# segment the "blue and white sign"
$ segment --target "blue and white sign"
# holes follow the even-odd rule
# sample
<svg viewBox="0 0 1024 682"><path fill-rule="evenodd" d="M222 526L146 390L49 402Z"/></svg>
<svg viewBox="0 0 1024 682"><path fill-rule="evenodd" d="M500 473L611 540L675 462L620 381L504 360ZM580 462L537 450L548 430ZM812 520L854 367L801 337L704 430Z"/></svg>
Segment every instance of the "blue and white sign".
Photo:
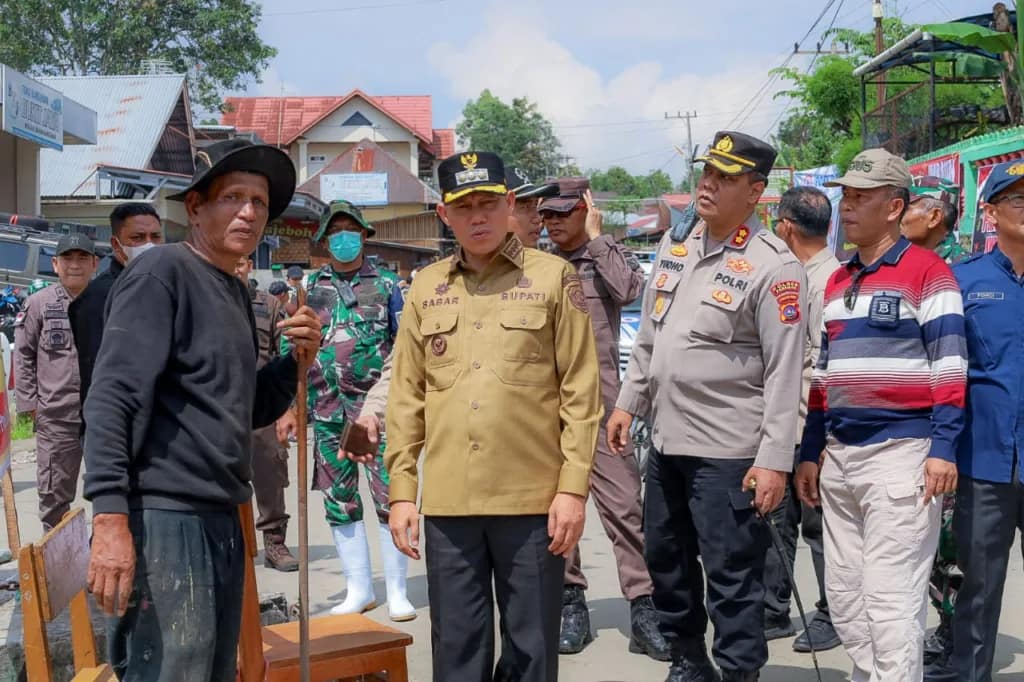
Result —
<svg viewBox="0 0 1024 682"><path fill-rule="evenodd" d="M336 200L346 200L358 206L383 206L388 204L388 174L384 172L364 172L357 173L321 174L320 199L327 203Z"/></svg>
<svg viewBox="0 0 1024 682"><path fill-rule="evenodd" d="M26 139L42 146L55 149L59 151L63 150L63 97L61 93L30 78L6 66L2 66L0 73L0 89L3 93L2 120L2 129L11 134Z"/></svg>

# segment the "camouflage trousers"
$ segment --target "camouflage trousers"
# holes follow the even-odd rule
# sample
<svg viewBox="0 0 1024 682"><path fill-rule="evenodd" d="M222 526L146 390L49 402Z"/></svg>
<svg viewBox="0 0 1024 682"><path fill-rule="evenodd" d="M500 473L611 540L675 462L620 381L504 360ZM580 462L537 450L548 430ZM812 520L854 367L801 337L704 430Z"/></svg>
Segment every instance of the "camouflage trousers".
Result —
<svg viewBox="0 0 1024 682"><path fill-rule="evenodd" d="M933 604L940 614L952 616L957 593L961 585L963 578L956 564L956 545L953 529L953 517L956 497L953 492L944 496L942 502L941 526L938 550L935 557L929 585L929 595Z"/></svg>
<svg viewBox="0 0 1024 682"><path fill-rule="evenodd" d="M389 519L388 504L389 477L383 463L385 440L382 435L377 457L368 465L359 465L340 455L340 440L345 425L331 422L314 421L314 489L322 491L325 495L324 504L327 523L332 527L345 525L363 520L364 516L363 505L359 492L359 467L362 466L367 477L378 521L386 525Z"/></svg>

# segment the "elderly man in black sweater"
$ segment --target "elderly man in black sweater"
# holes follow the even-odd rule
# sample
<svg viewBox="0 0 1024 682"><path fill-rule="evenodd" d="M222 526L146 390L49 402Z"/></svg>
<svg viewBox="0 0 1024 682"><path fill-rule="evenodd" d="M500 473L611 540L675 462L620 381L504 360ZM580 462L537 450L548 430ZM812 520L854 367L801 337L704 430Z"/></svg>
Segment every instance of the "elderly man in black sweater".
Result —
<svg viewBox="0 0 1024 682"><path fill-rule="evenodd" d="M275 148L231 139L199 151L192 185L177 198L185 201L191 227L189 241L152 250L133 260L115 283L107 302L107 322L85 408L85 497L93 503L93 539L88 583L101 608L111 616L108 635L110 660L120 678L140 682L181 680L219 682L234 679L240 623L244 548L237 507L251 496L251 430L274 423L294 399L299 366L319 347L320 322L308 307L281 323L297 351L267 364L258 373L256 332L247 289L232 273L239 258L256 250L266 224L286 210L296 185L290 158Z"/></svg>

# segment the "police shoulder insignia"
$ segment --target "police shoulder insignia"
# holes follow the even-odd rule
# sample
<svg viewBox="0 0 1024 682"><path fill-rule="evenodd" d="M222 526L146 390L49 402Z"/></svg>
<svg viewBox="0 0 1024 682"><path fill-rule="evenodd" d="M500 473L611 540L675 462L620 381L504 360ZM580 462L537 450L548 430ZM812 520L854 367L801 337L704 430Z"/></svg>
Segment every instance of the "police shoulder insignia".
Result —
<svg viewBox="0 0 1024 682"><path fill-rule="evenodd" d="M727 258L726 267L735 273L746 274L753 272L754 268L749 262L749 261L743 258Z"/></svg>
<svg viewBox="0 0 1024 682"><path fill-rule="evenodd" d="M741 247L745 245L749 239L751 232L749 228L744 225L739 228L729 243L734 247Z"/></svg>
<svg viewBox="0 0 1024 682"><path fill-rule="evenodd" d="M578 274L564 274L562 281L563 290L564 288L571 304L576 308L582 312L589 312Z"/></svg>
<svg viewBox="0 0 1024 682"><path fill-rule="evenodd" d="M654 314L659 315L664 311L666 303L666 296L660 292L656 297L655 302L654 309Z"/></svg>
<svg viewBox="0 0 1024 682"><path fill-rule="evenodd" d="M778 282L771 287L770 291L776 299L779 306L779 311L780 321L785 324L796 324L801 318L799 304L800 282L793 280L786 280Z"/></svg>
<svg viewBox="0 0 1024 682"><path fill-rule="evenodd" d="M670 253L674 256L680 257L684 257L688 254L688 250L685 245L681 244L671 247Z"/></svg>

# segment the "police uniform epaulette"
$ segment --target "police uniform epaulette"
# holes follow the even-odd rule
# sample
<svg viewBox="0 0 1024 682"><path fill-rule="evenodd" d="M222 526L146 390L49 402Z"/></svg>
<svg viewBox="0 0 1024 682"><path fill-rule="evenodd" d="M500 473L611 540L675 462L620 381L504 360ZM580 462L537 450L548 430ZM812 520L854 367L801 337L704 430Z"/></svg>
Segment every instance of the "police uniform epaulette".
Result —
<svg viewBox="0 0 1024 682"><path fill-rule="evenodd" d="M795 259L795 258L783 240L766 228L757 232L756 237L763 241L775 251L779 254L784 256L788 255Z"/></svg>

